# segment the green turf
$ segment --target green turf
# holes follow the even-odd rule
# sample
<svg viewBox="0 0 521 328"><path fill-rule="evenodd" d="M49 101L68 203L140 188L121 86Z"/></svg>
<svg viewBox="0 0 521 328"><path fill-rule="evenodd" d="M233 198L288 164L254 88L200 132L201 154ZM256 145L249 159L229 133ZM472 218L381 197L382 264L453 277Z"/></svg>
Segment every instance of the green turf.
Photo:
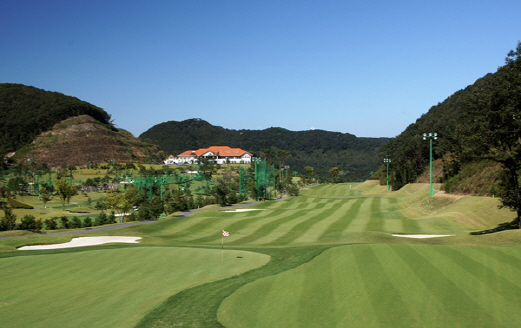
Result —
<svg viewBox="0 0 521 328"><path fill-rule="evenodd" d="M0 259L0 318L4 327L132 327L145 315L172 295L187 288L236 275L264 264L269 260L268 256L256 253L230 250L224 251L224 262L220 250L161 247L121 247L112 249L103 249L40 255L33 251L32 255L4 258Z"/></svg>
<svg viewBox="0 0 521 328"><path fill-rule="evenodd" d="M258 280L241 288L225 300L219 310L218 318L225 327L232 327L512 327L521 325L521 316L512 314L512 310L521 306L521 281L517 278L521 272L521 247L436 246L379 244L375 245L359 245L335 247L296 269Z"/></svg>
<svg viewBox="0 0 521 328"><path fill-rule="evenodd" d="M217 207L186 217L171 216L155 223L114 230L81 233L77 235L123 235L144 237L140 245L96 247L92 250L32 253L17 251L13 248L27 244L70 241L71 235L33 237L0 241L0 266L4 260L32 259L70 256L79 274L76 279L90 281L94 273L87 273L85 267L93 266L108 274L96 261L97 257L110 257L119 275L133 280L127 262L134 261L132 253L144 249L156 250L162 258L164 250L175 252L181 258L195 249L219 253L222 240L226 250L246 250L271 256L270 263L230 278L203 280L174 289L156 290L155 280L150 291L135 292L146 298L161 292L164 302L156 302L144 312L136 312L134 323L141 327L442 327L508 327L520 325L521 317L515 310L521 301L520 285L515 278L521 274L520 230L481 236L471 236L468 232L488 228L512 219L512 212L497 209L498 199L479 197L428 196L428 184L410 184L396 192L387 192L386 187L371 181L362 184L321 185L302 191L300 196L281 201L265 201L248 207L262 210L247 212L226 212ZM126 287L115 284L120 293L106 301L94 295L100 293L93 289L89 294L110 309L119 307L110 304L126 304ZM48 294L54 298L75 292L68 278L62 288L55 277L52 284L57 291L49 290ZM25 287L21 284L10 286L17 298L34 296L30 291L40 284L38 280ZM393 238L393 233L414 234L451 234L451 237L428 239ZM53 265L59 277L68 276L74 271L60 261L45 260ZM209 262L197 264L201 271L212 271L214 264ZM116 258L112 253L120 247L130 253ZM113 320L114 311L100 311L107 320ZM83 307L75 307L70 313L82 317ZM41 316L45 307L33 309L34 316ZM96 252L96 258L84 259L82 254ZM222 238L220 230L230 230L230 237ZM4 308L9 301L0 300L0 312ZM101 281L100 286L111 286L113 281ZM98 323L90 323L85 326L97 327ZM135 253L138 262L144 257Z"/></svg>

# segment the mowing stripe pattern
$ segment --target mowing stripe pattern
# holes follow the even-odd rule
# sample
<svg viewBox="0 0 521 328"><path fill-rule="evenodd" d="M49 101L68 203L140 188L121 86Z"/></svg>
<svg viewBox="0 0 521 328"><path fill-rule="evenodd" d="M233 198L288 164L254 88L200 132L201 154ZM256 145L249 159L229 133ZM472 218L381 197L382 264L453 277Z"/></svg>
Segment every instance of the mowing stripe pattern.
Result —
<svg viewBox="0 0 521 328"><path fill-rule="evenodd" d="M378 196L360 196L357 190L335 185L324 185L304 192L298 197L279 202L268 201L257 204L253 207L263 211L227 212L221 211L201 212L188 217L180 217L166 220L162 233L166 236L174 237L176 243L191 245L217 245L221 244L220 231L223 229L231 232L231 236L226 240L226 244L232 246L300 246L312 244L343 243L351 241L350 236L358 232L407 233L425 233L442 234L454 231L454 225L443 218L433 219L428 218L420 220L407 217L402 214L395 198Z"/></svg>
<svg viewBox="0 0 521 328"><path fill-rule="evenodd" d="M442 246L381 244L333 247L309 262L295 269L262 279L246 285L226 299L220 307L218 319L227 327L336 327L473 327L507 328L521 325L521 316L514 309L521 307L521 282L518 278L521 273L521 247Z"/></svg>

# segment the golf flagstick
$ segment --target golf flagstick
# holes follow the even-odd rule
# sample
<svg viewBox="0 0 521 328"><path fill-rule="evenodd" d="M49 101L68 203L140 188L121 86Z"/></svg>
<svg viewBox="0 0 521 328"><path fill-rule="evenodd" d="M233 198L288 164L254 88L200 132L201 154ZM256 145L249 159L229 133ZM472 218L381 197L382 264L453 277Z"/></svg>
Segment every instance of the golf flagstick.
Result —
<svg viewBox="0 0 521 328"><path fill-rule="evenodd" d="M224 230L222 230L222 262L224 262L224 237L225 237L229 236L229 232Z"/></svg>

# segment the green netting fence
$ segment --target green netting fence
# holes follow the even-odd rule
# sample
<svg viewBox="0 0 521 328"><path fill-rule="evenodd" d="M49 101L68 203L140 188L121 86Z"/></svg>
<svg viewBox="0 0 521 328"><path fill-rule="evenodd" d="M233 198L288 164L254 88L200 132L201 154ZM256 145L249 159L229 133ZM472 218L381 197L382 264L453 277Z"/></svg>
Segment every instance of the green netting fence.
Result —
<svg viewBox="0 0 521 328"><path fill-rule="evenodd" d="M258 158L253 158L253 177L249 170L241 167L239 172L240 174L240 182L239 184L240 188L239 192L242 193L253 192L249 190L251 182L253 181L255 190L254 195L249 195L259 199L264 198L262 199L276 198L276 178L274 165L267 165L266 159Z"/></svg>

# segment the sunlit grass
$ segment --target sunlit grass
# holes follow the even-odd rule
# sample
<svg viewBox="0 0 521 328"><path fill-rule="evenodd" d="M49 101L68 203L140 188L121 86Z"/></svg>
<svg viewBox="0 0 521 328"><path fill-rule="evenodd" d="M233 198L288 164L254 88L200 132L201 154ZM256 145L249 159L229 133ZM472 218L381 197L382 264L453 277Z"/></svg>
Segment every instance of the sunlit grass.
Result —
<svg viewBox="0 0 521 328"><path fill-rule="evenodd" d="M387 192L386 187L372 181L361 184L322 185L302 191L300 196L281 201L264 201L248 207L260 210L248 212L226 212L215 206L187 217L170 216L157 222L115 230L90 232L84 231L77 236L100 235L122 235L144 237L139 245L121 247L130 252L142 249L156 249L163 257L168 249L181 257L195 247L219 253L223 241L225 250L249 250L271 256L271 261L260 268L229 278L200 285L196 284L163 294L165 301L155 309L135 317L141 327L169 327L181 324L186 327L222 327L217 318L227 327L428 327L447 326L470 327L510 327L519 325L521 316L508 311L521 303L520 285L515 277L521 272L519 230L473 237L469 232L492 227L511 219L512 212L497 209L498 199L482 197L453 197L449 195L428 196L428 184L411 184L396 192ZM21 245L70 241L71 235L37 236L0 241L0 261L21 258L24 253L14 249ZM427 239L394 238L395 234L447 234L451 237ZM115 251L119 246L106 246L87 250L64 252L73 258L83 253ZM64 256L44 251L27 257ZM207 265L194 263L204 270L214 270L212 262L208 261ZM115 264L126 264L124 257L111 257ZM58 272L65 275L69 270L56 264ZM221 230L230 231L230 237L222 238ZM102 317L109 317L113 313L100 311ZM23 296L25 289L18 289L19 294Z"/></svg>

